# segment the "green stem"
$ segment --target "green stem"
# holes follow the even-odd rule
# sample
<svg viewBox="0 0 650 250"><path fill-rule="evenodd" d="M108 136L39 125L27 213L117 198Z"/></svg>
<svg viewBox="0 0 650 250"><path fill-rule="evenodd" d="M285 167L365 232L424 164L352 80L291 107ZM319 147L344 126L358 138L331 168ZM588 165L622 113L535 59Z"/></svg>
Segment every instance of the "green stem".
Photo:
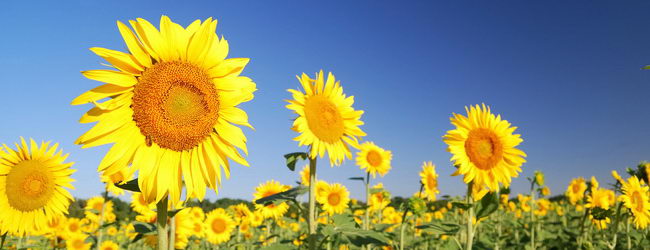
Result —
<svg viewBox="0 0 650 250"><path fill-rule="evenodd" d="M366 208L364 218L364 225L363 229L368 230L369 228L370 221L369 217L370 207L370 190L369 186L370 178L370 174L368 171L365 181L365 186L366 204Z"/></svg>
<svg viewBox="0 0 650 250"><path fill-rule="evenodd" d="M630 221L629 217L626 221L626 227L627 243L627 248L628 250L631 249L631 244L630 227Z"/></svg>
<svg viewBox="0 0 650 250"><path fill-rule="evenodd" d="M622 202L619 202L618 206L617 207L614 225L612 229L614 235L613 238L611 246L610 244L610 249L614 249L616 247L617 241L618 230L618 226L620 219L620 211L622 206Z"/></svg>
<svg viewBox="0 0 650 250"><path fill-rule="evenodd" d="M0 246L0 249L3 249L6 239L8 233L7 232L5 233L1 236Z"/></svg>
<svg viewBox="0 0 650 250"><path fill-rule="evenodd" d="M309 157L310 175L309 200L309 215L308 219L309 233L309 250L316 250L316 242L317 238L316 231L317 227L316 216L316 186L317 182L316 175L316 167L317 163L316 158L313 158Z"/></svg>
<svg viewBox="0 0 650 250"><path fill-rule="evenodd" d="M531 183L531 187L530 196L531 196L530 203L530 225L529 223L530 230L531 240L530 238L531 249L535 249L535 219L534 215L535 203L535 194L534 190L535 182L534 179Z"/></svg>
<svg viewBox="0 0 650 250"><path fill-rule="evenodd" d="M578 239L578 248L581 249L582 245L582 244L584 241L584 226L585 222L590 210L590 208L586 208L585 211L585 212L582 218L580 226L580 233Z"/></svg>
<svg viewBox="0 0 650 250"><path fill-rule="evenodd" d="M108 190L106 189L103 194L103 198L104 200L102 204L101 210L99 212L99 220L98 225L99 225L97 242L96 247L97 250L99 250L102 241L103 235L102 230L102 226L104 219L104 212L106 205L106 204L108 201Z"/></svg>
<svg viewBox="0 0 650 250"><path fill-rule="evenodd" d="M165 197L157 203L157 219L158 241L158 250L168 250L168 227L167 223L168 209L168 197Z"/></svg>
<svg viewBox="0 0 650 250"><path fill-rule="evenodd" d="M176 231L176 222L173 216L172 218L171 216L170 220L169 235L168 249L170 250L174 250L175 249ZM173 206L172 209L173 211Z"/></svg>
<svg viewBox="0 0 650 250"><path fill-rule="evenodd" d="M466 201L469 207L468 209L467 216L467 235L466 239L465 250L471 250L472 248L474 232L473 233L473 228L472 221L473 223L474 212L472 196L472 187L473 183L471 182L470 182L467 187Z"/></svg>

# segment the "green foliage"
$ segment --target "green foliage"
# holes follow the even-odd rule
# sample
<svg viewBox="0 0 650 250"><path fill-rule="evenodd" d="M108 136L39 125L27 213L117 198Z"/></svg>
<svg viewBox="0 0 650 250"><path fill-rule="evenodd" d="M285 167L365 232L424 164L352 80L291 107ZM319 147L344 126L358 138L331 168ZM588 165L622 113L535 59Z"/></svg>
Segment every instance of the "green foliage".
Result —
<svg viewBox="0 0 650 250"><path fill-rule="evenodd" d="M476 206L476 218L477 220L488 216L494 212L498 209L499 201L496 192L490 192L485 195Z"/></svg>
<svg viewBox="0 0 650 250"><path fill-rule="evenodd" d="M284 157L286 160L286 165L291 171L295 171L295 166L298 160L303 159L301 160L306 160L308 156L307 153L303 152L295 152L293 153L285 154Z"/></svg>

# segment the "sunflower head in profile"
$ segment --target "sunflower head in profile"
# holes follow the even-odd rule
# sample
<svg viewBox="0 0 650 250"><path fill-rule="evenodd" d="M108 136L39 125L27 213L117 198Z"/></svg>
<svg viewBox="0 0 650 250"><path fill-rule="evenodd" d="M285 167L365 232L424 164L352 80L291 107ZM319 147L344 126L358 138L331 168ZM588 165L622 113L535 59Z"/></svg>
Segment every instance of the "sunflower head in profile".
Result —
<svg viewBox="0 0 650 250"><path fill-rule="evenodd" d="M4 145L0 149L0 212L0 234L9 233L15 235L23 235L47 229L47 223L57 217L68 213L68 207L73 198L66 188L73 189L71 174L76 171L71 169L72 163L64 163L68 155L63 155L61 150L57 150L58 144L50 146L50 142L38 144L32 139L28 142L22 137L20 144L16 143L16 150Z"/></svg>
<svg viewBox="0 0 650 250"><path fill-rule="evenodd" d="M304 166L300 172L300 179L301 185L308 186L310 185L310 171L309 164L308 164Z"/></svg>
<svg viewBox="0 0 650 250"><path fill-rule="evenodd" d="M348 207L348 204L350 200L348 190L342 185L338 183L334 183L327 185L324 191L317 196L317 201L321 204L324 211L330 215L343 213Z"/></svg>
<svg viewBox="0 0 650 250"><path fill-rule="evenodd" d="M110 69L92 70L81 72L85 77L104 83L72 100L72 105L91 103L95 106L82 116L80 123L97 123L75 141L85 148L114 143L98 166L98 170L108 177L128 167L131 173L138 172L138 185L146 200L155 203L168 196L173 205L180 201L183 182L187 189L186 198L204 198L207 186L217 191L222 175L229 178L230 172L229 160L248 166L240 151L247 153L246 138L239 125L250 127L247 114L236 106L252 99L257 85L249 78L240 75L249 60L245 58L226 58L229 48L228 42L215 34L217 21L210 18L203 21L197 20L185 28L173 22L166 16L161 16L159 29L146 20L140 18L129 21L131 28L118 21L117 27L129 51L125 52L101 48L90 48L94 53L103 58L110 64Z"/></svg>
<svg viewBox="0 0 650 250"><path fill-rule="evenodd" d="M297 77L304 91L291 89L287 90L293 95L293 100L286 100L290 103L286 107L299 115L294 121L292 129L300 134L293 140L298 141L300 146L306 145L310 146L309 156L314 159L318 156L322 158L327 151L331 165L340 165L344 159L352 157L349 146L358 147L359 138L366 135L358 126L365 124L360 120L363 111L353 109L354 97L344 95L341 85L330 72L326 80L321 70L314 80L305 74Z"/></svg>
<svg viewBox="0 0 650 250"><path fill-rule="evenodd" d="M270 180L265 183L259 185L256 189L254 196L254 201L282 192L289 190L289 186L280 183L274 180ZM256 210L260 211L264 218L279 218L287 212L290 206L284 202L283 202L279 204L255 204Z"/></svg>
<svg viewBox="0 0 650 250"><path fill-rule="evenodd" d="M645 229L650 222L650 204L649 199L648 186L644 185L643 181L640 181L636 176L632 176L626 181L621 182L622 186L622 191L623 193L620 197L620 199L624 204L632 213L634 216L634 224L637 229Z"/></svg>
<svg viewBox="0 0 650 250"><path fill-rule="evenodd" d="M439 192L438 185L438 174L436 173L435 166L432 162L424 162L422 166L422 170L420 173L421 181L424 186L425 196L430 201L436 201L436 196Z"/></svg>
<svg viewBox="0 0 650 250"><path fill-rule="evenodd" d="M119 196L124 194L125 190L116 186L116 184L122 184L126 182L127 181L131 180L133 174L126 168L119 171L110 175L102 175L100 180L106 184L106 190L114 195Z"/></svg>
<svg viewBox="0 0 650 250"><path fill-rule="evenodd" d="M451 161L458 167L454 175L464 175L464 183L473 182L476 186L493 191L499 190L499 183L509 187L512 178L516 177L521 170L521 166L525 161L526 153L516 148L522 141L519 134L513 134L516 129L507 121L501 119L500 115L491 114L490 108L484 104L474 106L466 107L467 117L456 113L450 118L451 122L456 128L447 132L443 139L452 155Z"/></svg>
<svg viewBox="0 0 650 250"><path fill-rule="evenodd" d="M219 244L228 241L231 236L231 232L235 229L236 224L232 218L227 214L225 210L221 208L217 208L206 215L206 219L205 223L207 230L206 236L209 242L215 244Z"/></svg>
<svg viewBox="0 0 650 250"><path fill-rule="evenodd" d="M359 146L360 151L357 152L356 163L360 168L371 174L375 178L377 173L383 177L391 169L391 165L392 155L391 151L385 150L372 142L365 142Z"/></svg>
<svg viewBox="0 0 650 250"><path fill-rule="evenodd" d="M570 184L569 184L565 193L568 198L569 198L569 202L573 205L575 205L584 198L584 194L587 189L587 185L585 180L583 177L579 177L571 180Z"/></svg>

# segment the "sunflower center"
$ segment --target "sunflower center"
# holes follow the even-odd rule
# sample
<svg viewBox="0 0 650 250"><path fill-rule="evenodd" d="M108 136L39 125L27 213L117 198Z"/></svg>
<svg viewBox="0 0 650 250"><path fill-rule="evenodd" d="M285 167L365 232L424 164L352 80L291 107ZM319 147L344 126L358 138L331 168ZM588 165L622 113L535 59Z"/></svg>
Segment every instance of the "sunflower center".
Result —
<svg viewBox="0 0 650 250"><path fill-rule="evenodd" d="M197 234L202 232L202 224L198 223L195 223L194 226L194 232L197 233Z"/></svg>
<svg viewBox="0 0 650 250"><path fill-rule="evenodd" d="M75 239L74 238L73 243L74 248L79 249L85 248L84 247L84 245L85 243L83 239Z"/></svg>
<svg viewBox="0 0 650 250"><path fill-rule="evenodd" d="M217 218L213 220L211 225L214 232L218 234L223 233L226 229L226 222L225 220L220 218Z"/></svg>
<svg viewBox="0 0 650 250"><path fill-rule="evenodd" d="M372 150L368 152L366 157L367 161L371 166L376 167L382 164L382 158L378 151Z"/></svg>
<svg viewBox="0 0 650 250"><path fill-rule="evenodd" d="M125 178L121 171L116 173L110 176L111 182L114 183L119 183L123 181L124 181Z"/></svg>
<svg viewBox="0 0 650 250"><path fill-rule="evenodd" d="M217 120L219 108L218 93L213 83L204 70L192 64L184 62L160 62L145 70L135 86L132 107L134 120L149 144L153 142L164 148L181 151L193 148L210 135Z"/></svg>
<svg viewBox="0 0 650 250"><path fill-rule="evenodd" d="M54 193L55 186L53 173L41 162L34 160L26 160L15 165L6 176L6 192L9 204L14 208L23 212L27 212L42 208L47 204Z"/></svg>
<svg viewBox="0 0 650 250"><path fill-rule="evenodd" d="M101 211L103 207L103 202L97 202L93 204L93 209L99 212L101 212Z"/></svg>
<svg viewBox="0 0 650 250"><path fill-rule="evenodd" d="M580 186L576 184L572 185L572 187L573 193L578 194L580 190Z"/></svg>
<svg viewBox="0 0 650 250"><path fill-rule="evenodd" d="M337 206L340 203L341 199L340 195L337 193L332 193L328 195L328 203L333 206Z"/></svg>
<svg viewBox="0 0 650 250"><path fill-rule="evenodd" d="M640 212L642 212L645 210L641 193L637 191L634 191L632 194L632 204L636 205L635 209Z"/></svg>
<svg viewBox="0 0 650 250"><path fill-rule="evenodd" d="M432 189L436 187L437 185L437 181L434 176L430 175L428 175L427 180L427 184L430 189Z"/></svg>
<svg viewBox="0 0 650 250"><path fill-rule="evenodd" d="M336 105L324 96L316 95L308 98L305 102L304 110L308 125L313 134L321 140L329 143L333 143L341 139L344 133L344 127L343 118Z"/></svg>
<svg viewBox="0 0 650 250"><path fill-rule="evenodd" d="M79 225L76 223L73 223L69 224L68 228L69 232L77 232L79 229Z"/></svg>
<svg viewBox="0 0 650 250"><path fill-rule="evenodd" d="M489 170L496 166L503 158L503 146L497 135L492 130L482 128L471 130L465 143L465 148L468 156L473 164L480 169L485 170Z"/></svg>

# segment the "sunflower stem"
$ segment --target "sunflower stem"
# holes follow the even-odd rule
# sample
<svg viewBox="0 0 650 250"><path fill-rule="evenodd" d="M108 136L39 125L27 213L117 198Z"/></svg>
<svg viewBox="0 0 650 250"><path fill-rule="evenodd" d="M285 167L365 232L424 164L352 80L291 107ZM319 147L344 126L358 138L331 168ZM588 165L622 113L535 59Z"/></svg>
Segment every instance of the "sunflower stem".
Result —
<svg viewBox="0 0 650 250"><path fill-rule="evenodd" d="M470 250L472 249L473 239L473 222L474 212L472 196L472 188L473 182L469 182L467 188L466 201L469 206L467 214L467 235L466 239L465 250Z"/></svg>
<svg viewBox="0 0 650 250"><path fill-rule="evenodd" d="M9 233L5 232L7 233L4 233L1 237L0 245L0 249L3 249L7 235Z"/></svg>
<svg viewBox="0 0 650 250"><path fill-rule="evenodd" d="M175 235L176 226L176 222L173 216L170 219L170 227L168 231L169 231L169 238L168 249L170 250L174 250L175 248L175 239L176 233ZM172 205L172 210L174 209Z"/></svg>
<svg viewBox="0 0 650 250"><path fill-rule="evenodd" d="M534 215L535 203L535 189L534 191L535 183L535 178L533 178L531 182L530 197L531 197L530 202L530 225L529 223L530 231L530 243L531 249L535 249L535 219Z"/></svg>
<svg viewBox="0 0 650 250"><path fill-rule="evenodd" d="M366 208L364 218L364 229L367 230L369 229L369 225L370 221L369 220L370 200L370 190L369 186L370 178L370 174L368 171L365 181L365 192L366 204Z"/></svg>
<svg viewBox="0 0 650 250"><path fill-rule="evenodd" d="M157 203L157 216L158 238L158 250L168 250L168 227L167 223L168 207L168 197L165 197Z"/></svg>
<svg viewBox="0 0 650 250"><path fill-rule="evenodd" d="M99 220L98 225L99 225L97 242L96 247L97 250L101 249L100 248L101 243L103 239L102 226L104 219L104 212L106 204L108 201L108 191L106 188L105 191L103 193L103 197L104 201L103 201L101 209L99 212Z"/></svg>
<svg viewBox="0 0 650 250"><path fill-rule="evenodd" d="M620 217L620 211L622 206L622 202L619 202L618 206L617 206L614 224L611 230L612 230L614 235L613 238L611 246L610 244L610 249L615 249L617 242L618 229L619 225Z"/></svg>
<svg viewBox="0 0 650 250"><path fill-rule="evenodd" d="M317 227L316 218L316 181L317 183L316 176L316 162L317 164L316 158L312 158L310 155L309 159L310 175L309 198L309 215L308 219L309 231L309 249L313 250L316 249L316 242L317 238L316 233L316 225Z"/></svg>

